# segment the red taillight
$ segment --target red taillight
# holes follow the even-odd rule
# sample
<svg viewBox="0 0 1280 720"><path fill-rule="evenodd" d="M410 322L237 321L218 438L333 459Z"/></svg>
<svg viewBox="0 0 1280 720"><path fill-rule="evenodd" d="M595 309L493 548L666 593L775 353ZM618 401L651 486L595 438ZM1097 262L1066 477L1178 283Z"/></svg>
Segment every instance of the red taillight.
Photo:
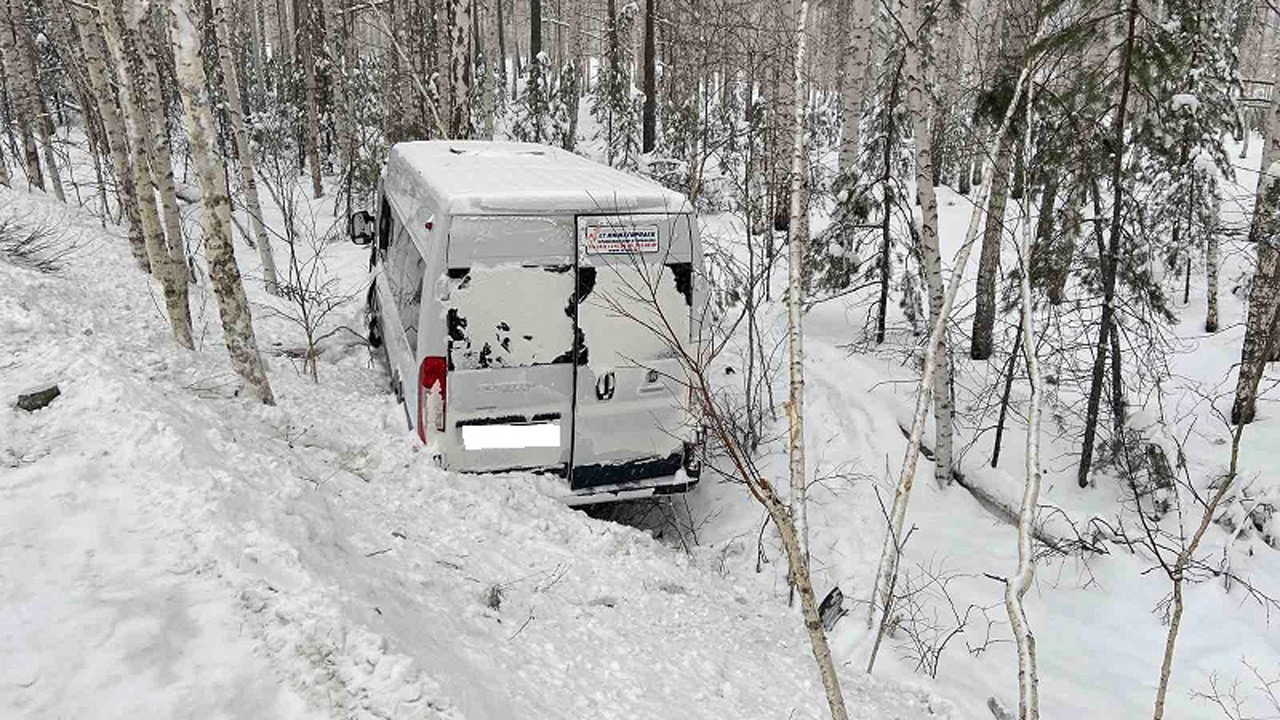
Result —
<svg viewBox="0 0 1280 720"><path fill-rule="evenodd" d="M447 365L444 357L425 357L420 366L418 405L418 433L423 442L427 442L427 430L430 425L435 431L445 431L445 421Z"/></svg>

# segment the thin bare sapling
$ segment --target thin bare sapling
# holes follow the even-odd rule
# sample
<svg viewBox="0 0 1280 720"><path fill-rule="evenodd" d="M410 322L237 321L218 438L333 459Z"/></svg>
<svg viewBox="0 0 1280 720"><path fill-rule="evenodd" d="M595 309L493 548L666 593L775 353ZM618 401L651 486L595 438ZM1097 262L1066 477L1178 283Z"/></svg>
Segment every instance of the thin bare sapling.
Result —
<svg viewBox="0 0 1280 720"><path fill-rule="evenodd" d="M921 379L917 387L915 408L904 459L890 514L888 529L869 606L868 627L876 627L877 615L892 612L892 596L888 589L898 565L898 550L905 525L906 513L920 452L925 422L932 398L931 391L936 364L935 359L966 266L980 229L992 183L983 181L975 202L964 242L958 253L941 310L935 319L926 345ZM1025 64L1015 84L1012 97L997 131L988 141L985 149L982 176L989 179L998 139L1007 131L1029 73L1029 66ZM881 632L887 624L880 622Z"/></svg>
<svg viewBox="0 0 1280 720"><path fill-rule="evenodd" d="M308 200L299 203L300 189L298 175L287 161L281 162L278 157L263 164L262 183L279 209L282 217L282 232L269 228L287 247L287 265L284 277L278 279L277 294L282 302L265 305L268 314L286 321L302 332L304 347L284 349L281 354L301 361L301 371L318 383L318 360L323 351L322 342L345 331L363 343L360 334L341 324L329 326L330 318L357 294L343 287L338 278L328 270L328 247L342 236L337 222L327 225L317 216L316 207Z"/></svg>

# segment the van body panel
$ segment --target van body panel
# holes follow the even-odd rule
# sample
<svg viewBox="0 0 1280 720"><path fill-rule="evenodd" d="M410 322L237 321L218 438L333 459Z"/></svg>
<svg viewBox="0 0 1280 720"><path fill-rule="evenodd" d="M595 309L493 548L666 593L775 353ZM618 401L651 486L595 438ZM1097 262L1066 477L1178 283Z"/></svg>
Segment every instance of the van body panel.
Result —
<svg viewBox="0 0 1280 720"><path fill-rule="evenodd" d="M622 481L638 480L671 475L682 466L684 442L692 432L682 398L686 394L680 353L688 351L692 302L692 238L689 217L679 214L581 215L577 220L579 278L591 290L578 296L577 318L582 356L577 371L572 487L576 489Z"/></svg>
<svg viewBox="0 0 1280 720"><path fill-rule="evenodd" d="M576 282L573 266L573 218L502 216L460 216L453 218L449 244L444 328L447 335L450 389L447 414L450 431L449 467L462 470L543 469L565 472L570 461L573 419L574 337L573 307ZM506 446L492 439L503 435L488 432L489 442L467 444L467 427L505 425ZM559 443L530 445L531 438L546 438L548 426L554 426Z"/></svg>
<svg viewBox="0 0 1280 720"><path fill-rule="evenodd" d="M584 503L654 491L683 491L698 481L684 472L688 443L695 434L682 401L686 394L679 352L690 351L699 251L693 217L684 197L647 181L550 147L513 143L435 141L396 144L392 149L380 184L379 239L374 248L373 282L393 383L400 388L410 427L418 425L419 369L427 358L442 357L447 365L443 431L431 419L423 429L429 447L447 468L479 472L519 470L548 471L568 478L567 493Z"/></svg>

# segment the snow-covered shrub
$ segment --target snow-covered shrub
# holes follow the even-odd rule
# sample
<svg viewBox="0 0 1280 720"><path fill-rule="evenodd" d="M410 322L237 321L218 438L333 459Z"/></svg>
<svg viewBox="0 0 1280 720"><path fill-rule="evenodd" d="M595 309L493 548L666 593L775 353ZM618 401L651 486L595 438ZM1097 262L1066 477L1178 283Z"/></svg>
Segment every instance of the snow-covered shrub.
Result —
<svg viewBox="0 0 1280 720"><path fill-rule="evenodd" d="M601 65L596 74L591 101L591 112L599 126L598 137L603 142L608 164L631 171L638 167L641 148L640 123L643 94L632 86L625 52L639 9L635 3L629 3L612 18L608 32L609 38Z"/></svg>
<svg viewBox="0 0 1280 720"><path fill-rule="evenodd" d="M13 215L0 216L0 257L9 262L45 273L56 273L61 269L63 260L76 249L76 243L56 227L46 222L23 222Z"/></svg>

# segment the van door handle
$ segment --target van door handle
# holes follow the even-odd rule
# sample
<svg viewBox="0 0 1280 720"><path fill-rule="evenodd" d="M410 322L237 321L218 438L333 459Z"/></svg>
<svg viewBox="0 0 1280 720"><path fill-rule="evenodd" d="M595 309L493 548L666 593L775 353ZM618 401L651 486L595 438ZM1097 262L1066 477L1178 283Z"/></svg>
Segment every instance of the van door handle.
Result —
<svg viewBox="0 0 1280 720"><path fill-rule="evenodd" d="M616 379L613 371L608 371L602 375L597 379L595 392L598 400L603 401L610 400L614 395L616 388Z"/></svg>

